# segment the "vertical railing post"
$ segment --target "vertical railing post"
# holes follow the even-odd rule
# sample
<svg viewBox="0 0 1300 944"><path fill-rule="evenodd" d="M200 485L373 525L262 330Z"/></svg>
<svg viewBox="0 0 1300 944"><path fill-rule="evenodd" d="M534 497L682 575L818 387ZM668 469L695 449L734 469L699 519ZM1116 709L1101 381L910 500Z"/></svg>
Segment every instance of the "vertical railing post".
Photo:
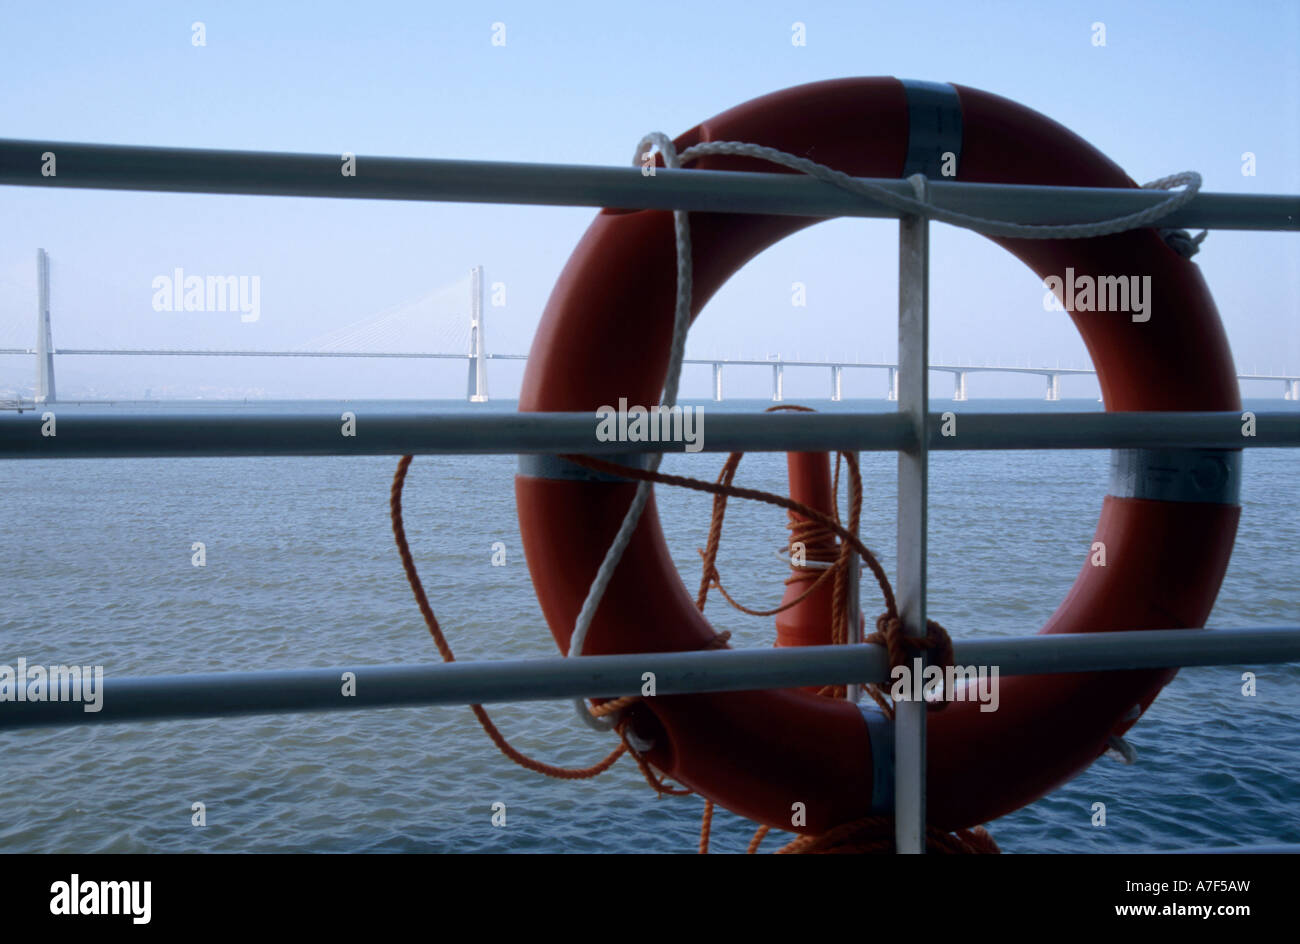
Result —
<svg viewBox="0 0 1300 944"><path fill-rule="evenodd" d="M923 637L926 629L927 510L928 500L928 289L929 243L928 219L917 216L903 216L900 221L899 266L899 305L898 410L909 417L916 440L898 456L898 490L897 603L905 634ZM898 853L921 853L925 852L926 790L926 707L923 699L897 701L895 720L895 830ZM928 195L923 184L920 199Z"/></svg>

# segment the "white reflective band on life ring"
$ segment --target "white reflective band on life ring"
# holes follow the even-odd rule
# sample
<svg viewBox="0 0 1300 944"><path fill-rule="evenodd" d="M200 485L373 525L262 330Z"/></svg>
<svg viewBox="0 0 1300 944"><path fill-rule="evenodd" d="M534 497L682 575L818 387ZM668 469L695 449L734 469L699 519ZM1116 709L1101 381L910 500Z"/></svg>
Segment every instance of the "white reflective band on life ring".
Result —
<svg viewBox="0 0 1300 944"><path fill-rule="evenodd" d="M1116 497L1178 502L1191 502L1235 505L1239 503L1242 454L1240 450L1206 449L1126 449L1112 451L1109 494Z"/></svg>

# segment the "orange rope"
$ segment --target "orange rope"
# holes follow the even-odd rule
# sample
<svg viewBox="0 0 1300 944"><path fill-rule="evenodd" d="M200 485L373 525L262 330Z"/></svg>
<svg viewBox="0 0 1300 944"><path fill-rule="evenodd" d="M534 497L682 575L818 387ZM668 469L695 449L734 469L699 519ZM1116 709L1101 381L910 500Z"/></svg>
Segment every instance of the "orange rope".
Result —
<svg viewBox="0 0 1300 944"><path fill-rule="evenodd" d="M393 531L405 572L427 627L445 663L455 662L455 656L436 618L423 587L410 551L403 523L401 497L407 473L413 457L406 454L399 461L390 493L390 509ZM622 754L630 750L625 738L621 745L598 763L584 768L562 768L531 759L514 748L506 741L481 705L471 704L470 708L488 736L503 754L522 767L547 776L565 779L586 779L597 776L612 766Z"/></svg>
<svg viewBox="0 0 1300 944"><path fill-rule="evenodd" d="M698 848L698 854L707 854L709 851L709 845L711 830L714 805L712 800L706 797L701 826L700 837Z"/></svg>
<svg viewBox="0 0 1300 944"><path fill-rule="evenodd" d="M952 643L945 629L935 621L928 621L925 639L905 636L890 583L876 557L857 536L862 498L861 474L855 455L837 452L832 494L838 494L841 461L849 467L849 521L841 525L837 506L830 517L801 503L773 494L732 484L743 453L731 453L714 483L623 466L586 456L563 456L576 464L628 479L648 481L712 493L714 502L706 548L700 551L704 567L695 606L703 612L710 589L716 587L730 605L752 616L773 616L802 602L828 578L833 579L832 638L837 645L849 642L847 569L854 551L872 572L885 600L886 610L877 620L877 630L864 641L886 646L892 665L906 664L920 650L935 650L940 664L952 664ZM766 611L747 608L733 599L723 587L716 564L727 500L733 496L772 504L787 509L788 549L798 540L812 546L832 535L840 539L838 555L797 599ZM600 762L585 768L562 768L529 758L510 745L480 705L469 706L493 743L509 760L537 773L563 779L587 779L606 771L626 752L633 757L647 782L659 795L688 795L692 790L671 787L627 741L627 716L614 727L623 743ZM893 852L893 819L888 817L872 817L839 826L820 836L800 836L780 849L779 853ZM400 459L389 496L392 526L406 576L430 634L445 662L456 660L429 603L412 556L403 523L401 497L412 455ZM927 826L927 847L936 852L999 852L984 827L949 834ZM589 709L597 718L621 711L640 701L639 695L610 700ZM708 853L714 802L706 797L698 852ZM877 685L864 687L891 720L893 709ZM771 827L762 825L751 840L746 851L754 854ZM723 632L711 639L710 648L725 648L730 634ZM825 686L820 693L844 698L845 686ZM810 408L790 404L769 409L813 412ZM787 584L801 577L793 568ZM938 701L929 706L936 711L946 703Z"/></svg>
<svg viewBox="0 0 1300 944"><path fill-rule="evenodd" d="M876 557L861 541L858 537L831 517L792 499L758 490L711 482L630 467L591 457L570 454L561 456L565 460L615 477L670 485L722 496L742 498L779 506L825 526L857 552L874 576L885 600L887 615L897 619L897 607L891 585ZM850 465L856 467L855 460L848 458Z"/></svg>
<svg viewBox="0 0 1300 944"><path fill-rule="evenodd" d="M660 795L686 795L692 791L669 787L662 778L657 777L645 759L629 745L626 735L626 719L614 727L623 743L602 760L591 766L579 768L564 768L530 758L509 744L481 705L471 704L471 709L479 723L495 746L508 758L525 769L554 778L572 780L593 778L607 770L625 753L631 754L649 785ZM390 492L390 514L395 538L406 576L426 625L445 663L455 662L455 657L428 600L410 550L404 527L401 499L406 477L413 457L407 454L400 459ZM597 716L609 714L626 706L639 699L630 697L611 701L590 710ZM724 644L728 634L721 634L718 638Z"/></svg>

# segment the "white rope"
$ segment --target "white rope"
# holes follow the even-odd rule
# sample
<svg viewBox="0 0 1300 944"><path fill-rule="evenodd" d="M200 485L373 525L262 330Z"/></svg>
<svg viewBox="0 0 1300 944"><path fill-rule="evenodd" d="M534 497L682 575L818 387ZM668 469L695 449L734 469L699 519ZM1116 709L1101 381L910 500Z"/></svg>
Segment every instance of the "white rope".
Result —
<svg viewBox="0 0 1300 944"><path fill-rule="evenodd" d="M1143 211L1092 223L1056 225L1031 225L981 218L930 205L926 180L920 173L909 178L917 198L903 197L883 187L850 176L829 167L773 148L741 142L725 141L697 144L678 154L672 140L660 131L643 136L633 157L633 164L640 167L648 146L657 147L667 168L680 169L683 162L711 154L751 157L781 165L870 198L905 213L927 217L992 236L1038 239L1090 238L1146 227L1187 204L1198 192L1203 178L1193 171L1176 174L1142 185L1147 189L1184 188L1167 199ZM672 407L677 398L690 314L693 279L688 211L673 210L677 276L673 334L662 405ZM641 480L620 527L599 568L577 618L567 656L580 657L595 614L649 499L652 483ZM593 715L584 697L573 701L581 719L596 730L610 730L617 722L617 715L599 718ZM1180 236L1192 249L1186 253L1169 238L1182 231L1162 231L1170 245L1186 257L1194 253L1205 233L1193 239L1184 232ZM657 471L663 454L652 453L647 464L650 471Z"/></svg>
<svg viewBox="0 0 1300 944"><path fill-rule="evenodd" d="M1136 749L1126 740L1122 736L1112 735L1108 739L1107 748L1102 756L1117 761L1126 766L1136 765L1138 757Z"/></svg>
<svg viewBox="0 0 1300 944"><path fill-rule="evenodd" d="M826 166L772 148L741 142L724 141L700 144L683 151L679 159L684 162L708 154L741 156L764 160L799 171L859 195L869 197L902 212L925 217L976 231L986 235L1009 238L1052 239L1086 238L1107 235L1148 226L1178 209L1193 199L1201 187L1202 179L1198 173L1189 171L1162 178L1144 185L1144 189L1167 190L1180 185L1184 188L1162 202L1144 210L1107 220L1078 224L1020 224L979 217L937 207L924 200L901 196L882 186L856 178Z"/></svg>
<svg viewBox="0 0 1300 944"><path fill-rule="evenodd" d="M672 407L676 402L690 316L692 285L692 256L688 212L676 209L673 213L677 270L675 311L670 357L661 405ZM638 482L637 490L616 536L608 549L577 618L568 654L571 658L581 655L589 629L605 591L638 523L651 493L651 482ZM673 141L660 131L642 137L632 161L638 167L647 145L658 147L666 166L676 169L681 167ZM598 718L592 715L583 697L575 700L579 716L589 725L598 730L608 730L617 723L617 717ZM662 458L662 453L652 453L648 465L650 471L657 471Z"/></svg>

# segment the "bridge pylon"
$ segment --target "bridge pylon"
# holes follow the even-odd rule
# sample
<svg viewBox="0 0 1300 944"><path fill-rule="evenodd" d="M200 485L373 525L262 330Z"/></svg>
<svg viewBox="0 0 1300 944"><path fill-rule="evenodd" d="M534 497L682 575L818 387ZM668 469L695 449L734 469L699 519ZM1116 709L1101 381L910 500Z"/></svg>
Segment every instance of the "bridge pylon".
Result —
<svg viewBox="0 0 1300 944"><path fill-rule="evenodd" d="M50 306L49 258L44 249L37 248L37 278L38 294L36 359L37 357L37 384L35 402L54 403L56 399L55 376L54 372Z"/></svg>

